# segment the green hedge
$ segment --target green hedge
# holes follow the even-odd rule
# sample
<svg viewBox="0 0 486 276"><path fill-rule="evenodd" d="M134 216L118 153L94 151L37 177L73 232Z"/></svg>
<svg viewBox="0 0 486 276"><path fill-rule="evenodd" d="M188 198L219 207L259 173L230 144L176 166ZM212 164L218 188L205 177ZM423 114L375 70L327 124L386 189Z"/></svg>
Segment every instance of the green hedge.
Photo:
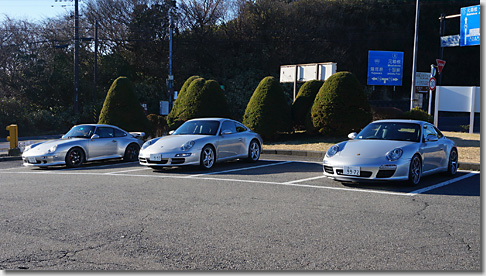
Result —
<svg viewBox="0 0 486 276"><path fill-rule="evenodd" d="M316 96L322 86L324 82L319 80L312 80L304 83L300 88L295 100L292 105L291 109L292 119L294 126L295 127L299 128L304 125L306 117L310 111L313 104Z"/></svg>

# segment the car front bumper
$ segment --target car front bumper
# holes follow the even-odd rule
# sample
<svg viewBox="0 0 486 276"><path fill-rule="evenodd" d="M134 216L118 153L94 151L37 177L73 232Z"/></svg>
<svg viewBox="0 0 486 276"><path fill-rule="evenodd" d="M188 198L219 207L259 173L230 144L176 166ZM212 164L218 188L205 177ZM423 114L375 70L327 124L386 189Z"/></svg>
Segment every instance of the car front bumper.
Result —
<svg viewBox="0 0 486 276"><path fill-rule="evenodd" d="M200 151L194 150L195 151L183 152L157 153L150 152L145 152L141 151L139 155L139 162L141 165L153 167L170 167L174 166L195 165L200 165ZM156 161L151 159L151 155L155 154L161 154L160 162L159 160Z"/></svg>
<svg viewBox="0 0 486 276"><path fill-rule="evenodd" d="M55 154L57 153L50 153L52 154L36 155L22 155L23 165L24 166L45 167L49 166L64 165L66 164L65 159L65 155Z"/></svg>

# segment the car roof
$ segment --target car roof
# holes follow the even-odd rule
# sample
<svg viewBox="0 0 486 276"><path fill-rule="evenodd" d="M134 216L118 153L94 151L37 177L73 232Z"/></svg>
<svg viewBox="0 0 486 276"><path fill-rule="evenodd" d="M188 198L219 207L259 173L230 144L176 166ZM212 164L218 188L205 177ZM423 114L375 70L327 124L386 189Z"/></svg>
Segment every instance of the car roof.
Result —
<svg viewBox="0 0 486 276"><path fill-rule="evenodd" d="M219 122L226 120L230 120L232 119L224 118L211 117L209 118L197 118L189 120L187 121L192 121L207 120L212 120L221 121Z"/></svg>
<svg viewBox="0 0 486 276"><path fill-rule="evenodd" d="M414 123L422 125L428 123L428 122L423 121L419 120L405 119L385 119L383 120L379 120L371 122L374 123Z"/></svg>
<svg viewBox="0 0 486 276"><path fill-rule="evenodd" d="M116 128L122 130L122 129L116 126L105 124L80 124L78 125L74 125L77 126L88 126L103 127L111 127Z"/></svg>

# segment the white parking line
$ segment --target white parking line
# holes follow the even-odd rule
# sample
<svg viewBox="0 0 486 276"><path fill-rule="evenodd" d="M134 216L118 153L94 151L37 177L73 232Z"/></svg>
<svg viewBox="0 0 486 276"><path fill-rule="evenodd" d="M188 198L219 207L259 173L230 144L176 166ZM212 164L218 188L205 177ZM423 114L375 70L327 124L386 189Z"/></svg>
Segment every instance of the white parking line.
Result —
<svg viewBox="0 0 486 276"><path fill-rule="evenodd" d="M439 188L453 183L478 174L478 172L472 172L467 174L450 180L443 182L430 186L420 189L411 192L409 193L413 195L417 194L421 194L431 190Z"/></svg>
<svg viewBox="0 0 486 276"><path fill-rule="evenodd" d="M294 161L284 161L278 163L268 164L257 166L248 167L236 169L222 171L206 173L204 174L199 174L186 176L186 178L198 177L199 176L210 175L226 173L231 172L246 170L255 169L265 167L273 166L277 165L281 165L289 163L291 163Z"/></svg>
<svg viewBox="0 0 486 276"><path fill-rule="evenodd" d="M283 184L290 184L303 182L313 180L322 178L326 178L326 176L324 175L320 175L320 176L309 178L297 180L286 182Z"/></svg>
<svg viewBox="0 0 486 276"><path fill-rule="evenodd" d="M143 167L143 168L134 169L121 171L118 171L106 173L105 174L111 175L123 173L136 171L149 170L152 168Z"/></svg>

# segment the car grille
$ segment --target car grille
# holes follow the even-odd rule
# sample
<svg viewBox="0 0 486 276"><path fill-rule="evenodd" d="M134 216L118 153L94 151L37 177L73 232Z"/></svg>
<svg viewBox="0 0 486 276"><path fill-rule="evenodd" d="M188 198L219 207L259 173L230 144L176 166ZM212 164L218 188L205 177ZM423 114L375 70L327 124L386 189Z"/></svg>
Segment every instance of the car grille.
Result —
<svg viewBox="0 0 486 276"><path fill-rule="evenodd" d="M139 161L143 163L152 164L167 164L168 160L169 159L163 159L160 161L151 161L150 159L146 158L139 158Z"/></svg>
<svg viewBox="0 0 486 276"><path fill-rule="evenodd" d="M368 171L360 171L360 173L359 177L370 177L372 174L372 172ZM343 170L341 169L336 169L336 173L339 175L343 175ZM357 177L356 175L355 177Z"/></svg>
<svg viewBox="0 0 486 276"><path fill-rule="evenodd" d="M333 167L329 166L325 166L324 164L324 171L329 174L334 174Z"/></svg>
<svg viewBox="0 0 486 276"><path fill-rule="evenodd" d="M379 170L376 176L378 178L388 178L393 176L395 172L395 170Z"/></svg>
<svg viewBox="0 0 486 276"><path fill-rule="evenodd" d="M172 158L171 160L171 164L183 164L185 162L185 158Z"/></svg>

